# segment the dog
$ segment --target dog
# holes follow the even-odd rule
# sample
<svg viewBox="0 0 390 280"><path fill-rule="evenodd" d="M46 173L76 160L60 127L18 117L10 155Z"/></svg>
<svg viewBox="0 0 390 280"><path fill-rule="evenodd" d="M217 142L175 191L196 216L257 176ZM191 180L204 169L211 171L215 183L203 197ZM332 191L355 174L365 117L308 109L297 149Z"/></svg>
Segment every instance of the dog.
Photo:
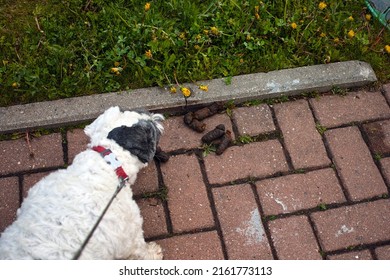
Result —
<svg viewBox="0 0 390 280"><path fill-rule="evenodd" d="M83 130L90 139L87 149L76 156L71 165L48 175L30 189L28 195L17 212L17 219L0 236L0 259L73 259L116 190L124 184L123 188L115 198L79 257L81 259L162 259L162 248L154 242L146 243L143 234L142 225L143 221L138 206L134 200L130 186L135 182L138 171L147 165L154 157L159 139L163 131L162 122L165 118L160 114L152 114L145 111L122 111L117 107L111 107Z"/></svg>

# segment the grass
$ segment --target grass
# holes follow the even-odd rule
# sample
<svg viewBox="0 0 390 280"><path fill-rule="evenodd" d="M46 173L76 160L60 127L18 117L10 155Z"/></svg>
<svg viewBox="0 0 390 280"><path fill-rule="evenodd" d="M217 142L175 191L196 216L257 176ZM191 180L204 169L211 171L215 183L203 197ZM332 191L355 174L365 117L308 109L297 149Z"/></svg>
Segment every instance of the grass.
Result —
<svg viewBox="0 0 390 280"><path fill-rule="evenodd" d="M228 85L234 75L356 59L370 62L382 83L390 80L390 54L385 50L390 41L389 33L374 18L370 19L363 0L326 0L326 8L319 9L320 1L304 0L265 1L251 0L245 1L229 0L184 0L150 1L148 8L143 1L129 0L106 1L100 0L0 0L0 106L33 102L152 86L179 86L181 83L223 77Z"/></svg>

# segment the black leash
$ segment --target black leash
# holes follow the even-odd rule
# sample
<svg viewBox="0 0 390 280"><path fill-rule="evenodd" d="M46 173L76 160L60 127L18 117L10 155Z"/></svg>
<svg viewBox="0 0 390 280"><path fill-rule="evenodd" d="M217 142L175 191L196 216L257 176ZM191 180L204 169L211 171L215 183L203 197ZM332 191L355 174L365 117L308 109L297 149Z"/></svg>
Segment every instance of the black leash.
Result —
<svg viewBox="0 0 390 280"><path fill-rule="evenodd" d="M96 229L106 213L113 201L120 191L122 189L126 186L125 185L126 180L121 180L121 181L113 195L105 208L99 218L96 222L94 226L88 235L80 248L76 253L73 258L73 260L78 260L82 253L92 236Z"/></svg>

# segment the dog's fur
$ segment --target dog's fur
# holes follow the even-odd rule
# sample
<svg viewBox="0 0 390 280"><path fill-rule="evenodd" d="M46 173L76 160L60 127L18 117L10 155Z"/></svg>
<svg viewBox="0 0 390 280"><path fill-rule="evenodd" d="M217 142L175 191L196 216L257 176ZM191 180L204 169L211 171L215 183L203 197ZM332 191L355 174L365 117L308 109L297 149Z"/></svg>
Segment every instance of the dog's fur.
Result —
<svg viewBox="0 0 390 280"><path fill-rule="evenodd" d="M17 220L1 234L0 243L0 259L72 259L78 250L117 188L119 181L114 169L105 161L99 153L91 149L87 149L76 156L72 164L67 169L59 170L49 175L36 184L29 192L17 214ZM143 236L142 221L139 208L132 197L131 185L135 182L138 171L145 166L153 158L160 135L163 129L159 121L164 120L161 115L144 112L126 111L122 113L118 107L112 107L106 111L91 124L85 128L85 132L90 138L89 148L99 145L111 150L121 163L124 170L129 175L129 181L116 197L82 253L79 259L162 259L162 249L155 243L146 243Z"/></svg>

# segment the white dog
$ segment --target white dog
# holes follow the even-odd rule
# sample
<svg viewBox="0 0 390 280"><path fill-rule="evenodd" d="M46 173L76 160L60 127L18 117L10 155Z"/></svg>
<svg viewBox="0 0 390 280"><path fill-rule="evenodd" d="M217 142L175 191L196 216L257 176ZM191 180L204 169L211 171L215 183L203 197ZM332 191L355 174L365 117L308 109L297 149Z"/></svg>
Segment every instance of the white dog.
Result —
<svg viewBox="0 0 390 280"><path fill-rule="evenodd" d="M130 186L135 182L138 171L154 158L158 141L163 128L159 122L163 120L162 115L129 111L121 112L118 107L112 107L106 111L91 124L85 128L85 132L90 138L89 148L76 156L72 164L66 169L57 171L44 178L31 189L17 214L17 220L0 235L0 259L72 259L80 248L122 180L127 176L126 185L118 194L81 254L80 259L162 259L161 247L155 243L146 243L143 236L142 221L139 208L133 199Z"/></svg>

